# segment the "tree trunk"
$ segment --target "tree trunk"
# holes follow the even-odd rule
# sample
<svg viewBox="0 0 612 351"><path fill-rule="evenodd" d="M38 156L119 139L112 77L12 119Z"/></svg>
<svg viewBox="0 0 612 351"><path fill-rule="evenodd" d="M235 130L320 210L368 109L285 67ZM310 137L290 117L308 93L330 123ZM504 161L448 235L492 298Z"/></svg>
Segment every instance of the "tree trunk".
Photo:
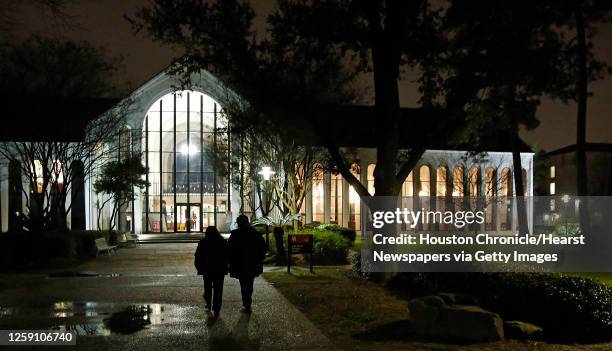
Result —
<svg viewBox="0 0 612 351"><path fill-rule="evenodd" d="M515 189L515 197L517 205L517 213L519 232L521 234L527 234L529 231L527 217L527 212L525 202L523 177L520 150L521 141L518 130L518 125L515 125L512 146L513 169L513 173Z"/></svg>
<svg viewBox="0 0 612 351"><path fill-rule="evenodd" d="M377 121L375 129L381 141L377 151L377 160L374 173L375 196L398 196L396 176L399 148L399 134L398 136L400 111L398 87L397 83L399 72L399 57L387 37L378 39L383 42L374 43L372 51L374 74L375 102L375 109Z"/></svg>
<svg viewBox="0 0 612 351"><path fill-rule="evenodd" d="M275 239L276 255L276 264L278 265L282 265L286 263L286 254L284 244L284 230L282 227L276 226L273 230L273 234Z"/></svg>
<svg viewBox="0 0 612 351"><path fill-rule="evenodd" d="M588 179L586 157L586 121L588 92L587 81L587 47L584 20L580 3L578 3L575 10L576 30L578 46L577 57L578 66L577 89L577 111L576 144L576 177L577 195L583 197L579 207L579 216L581 231L585 233L589 232L590 226L590 222L588 214L588 203L586 197L588 194Z"/></svg>

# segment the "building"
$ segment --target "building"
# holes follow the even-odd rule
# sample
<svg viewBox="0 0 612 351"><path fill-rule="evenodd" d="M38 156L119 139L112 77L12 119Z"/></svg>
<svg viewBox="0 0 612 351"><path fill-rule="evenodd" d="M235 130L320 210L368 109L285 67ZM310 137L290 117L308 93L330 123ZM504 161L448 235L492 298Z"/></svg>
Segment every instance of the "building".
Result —
<svg viewBox="0 0 612 351"><path fill-rule="evenodd" d="M547 163L546 182L546 194L552 196L577 195L576 145L574 144L549 152L544 155ZM588 191L590 196L608 196L612 195L612 144L602 143L586 143L586 150L587 175L588 183Z"/></svg>
<svg viewBox="0 0 612 351"><path fill-rule="evenodd" d="M200 233L206 226L215 224L222 231L226 231L229 217L236 218L239 210L239 194L228 179L219 175L210 157L209 150L230 150L232 139L226 128L227 124L221 103L229 92L211 73L204 71L191 77L192 86L189 90L175 91L178 82L163 71L124 99L130 106L125 126L116 126L125 131L117 142L121 144L120 153L142 152L143 162L149 170L146 178L151 186L144 191L137 191L136 199L120 211L119 228L140 234L153 233ZM427 142L428 149L402 187L402 196L440 197L511 196L515 194L512 178L512 155L503 136L493 136L485 157L467 158L468 146L462 150L452 150L441 140ZM335 223L358 230L362 228L364 209L356 193L340 175L327 172L315 177L302 209L303 222ZM374 112L372 107L345 107L335 120L328 121L330 127L343 131L342 145L353 150L359 161L353 168L360 181L373 192L373 175L376 153L369 143L367 122L359 120ZM99 216L108 216L108 213L100 213L99 208L104 199L93 191L94 170L91 177L85 179L82 189L72 189L72 208L69 223L75 228L96 229ZM2 231L8 231L16 219L14 213L25 210L27 191L16 193L16 179L5 159L0 170L6 176L2 178L0 204L2 215ZM508 209L499 207L488 219L487 226L503 231L516 230L516 220L508 216ZM526 145L521 155L526 196L533 195L533 154ZM106 113L123 103L116 100ZM417 109L404 109L403 113L419 113ZM403 146L410 147L410 141L407 137ZM3 136L4 140L12 138L12 134ZM98 107L92 112L101 113Z"/></svg>

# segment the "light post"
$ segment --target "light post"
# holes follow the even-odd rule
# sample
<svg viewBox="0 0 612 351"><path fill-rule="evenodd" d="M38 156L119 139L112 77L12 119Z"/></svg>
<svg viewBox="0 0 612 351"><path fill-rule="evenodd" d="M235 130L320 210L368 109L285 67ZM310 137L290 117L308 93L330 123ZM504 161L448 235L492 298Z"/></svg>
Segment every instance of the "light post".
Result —
<svg viewBox="0 0 612 351"><path fill-rule="evenodd" d="M268 166L262 166L262 170L257 173L261 175L262 175L264 181L268 181L272 178L270 177L276 173L270 169L272 168ZM266 244L269 248L269 224L266 224Z"/></svg>
<svg viewBox="0 0 612 351"><path fill-rule="evenodd" d="M569 235L568 234L568 230L567 207L570 200L570 196L566 194L562 196L562 201L563 201L565 205L564 205L565 229L565 236Z"/></svg>

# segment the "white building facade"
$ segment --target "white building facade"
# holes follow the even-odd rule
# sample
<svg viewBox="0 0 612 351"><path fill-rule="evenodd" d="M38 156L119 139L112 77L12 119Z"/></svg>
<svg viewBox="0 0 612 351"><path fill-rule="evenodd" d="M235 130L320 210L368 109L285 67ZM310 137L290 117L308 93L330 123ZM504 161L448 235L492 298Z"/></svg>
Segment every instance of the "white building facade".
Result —
<svg viewBox="0 0 612 351"><path fill-rule="evenodd" d="M192 76L192 86L187 90L176 90L179 82L166 73L161 73L139 88L123 101L130 104L125 126L116 126L126 131L120 139L120 153L142 153L143 163L148 169L146 179L151 185L145 190L135 189L135 200L120 211L119 228L139 234L156 233L201 233L208 225L215 225L223 232L240 213L240 197L238 191L217 167L224 167L214 160L230 156L232 140L220 101L225 101L229 92L217 79L207 72ZM417 206L441 206L442 201L425 200L430 198L505 196L517 195L512 180L512 153L496 151L470 158L467 150L427 150L403 184L401 196L424 199ZM334 223L360 231L363 227L365 209L355 191L341 175L325 172L314 177L301 210L303 223ZM355 176L374 194L374 166L376 162L376 151L370 147L353 149L359 161L353 168ZM94 170L84 184L85 229L97 229L100 204L104 199L93 191L93 184L97 174ZM487 220L487 227L501 231L516 231L517 222L505 208L496 208ZM3 232L10 229L9 202L9 177L2 176L0 186L1 227ZM533 152L523 152L521 158L526 196L533 196ZM6 175L10 172L6 161L0 161L0 174ZM348 134L351 126L346 126ZM102 212L102 217L110 214Z"/></svg>

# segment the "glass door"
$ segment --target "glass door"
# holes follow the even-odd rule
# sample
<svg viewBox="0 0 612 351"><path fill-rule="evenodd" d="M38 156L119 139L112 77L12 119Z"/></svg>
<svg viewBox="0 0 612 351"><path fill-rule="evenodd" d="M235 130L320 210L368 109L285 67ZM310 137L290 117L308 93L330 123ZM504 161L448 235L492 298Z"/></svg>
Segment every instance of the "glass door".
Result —
<svg viewBox="0 0 612 351"><path fill-rule="evenodd" d="M201 232L202 230L200 226L201 221L200 219L201 213L199 204L191 204L189 207L190 218L189 227L189 231L192 232Z"/></svg>
<svg viewBox="0 0 612 351"><path fill-rule="evenodd" d="M189 230L190 224L189 212L189 208L188 204L177 204L177 216L176 220L177 226L177 232L186 232Z"/></svg>

